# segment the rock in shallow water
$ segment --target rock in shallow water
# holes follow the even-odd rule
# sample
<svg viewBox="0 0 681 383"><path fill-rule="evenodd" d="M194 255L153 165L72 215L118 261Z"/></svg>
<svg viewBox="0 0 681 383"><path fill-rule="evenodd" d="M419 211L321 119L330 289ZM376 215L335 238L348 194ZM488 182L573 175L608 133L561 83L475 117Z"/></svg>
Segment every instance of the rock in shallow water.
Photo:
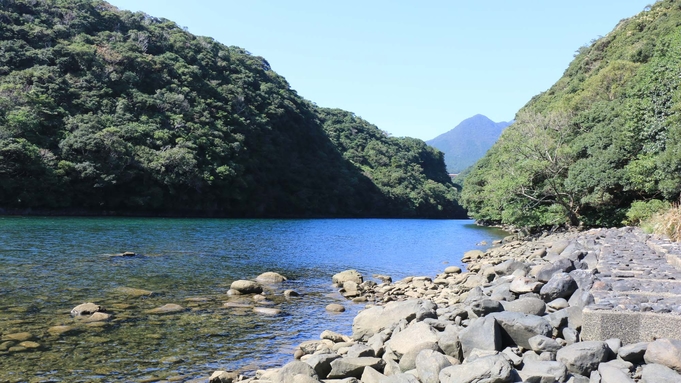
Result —
<svg viewBox="0 0 681 383"><path fill-rule="evenodd" d="M262 286L257 283L253 281L245 280L236 280L230 285L230 289L236 291L241 294L258 294L263 292Z"/></svg>
<svg viewBox="0 0 681 383"><path fill-rule="evenodd" d="M280 283L285 281L289 279L288 278L278 273L274 272L264 272L256 277L256 281L263 283Z"/></svg>
<svg viewBox="0 0 681 383"><path fill-rule="evenodd" d="M146 311L147 314L170 314L182 312L186 310L188 310L187 309L177 304L167 304L160 307L149 310Z"/></svg>
<svg viewBox="0 0 681 383"><path fill-rule="evenodd" d="M94 314L96 312L105 312L104 307L91 302L87 302L89 303L84 303L79 305L75 307L71 310L71 315L75 317L78 316L86 316Z"/></svg>

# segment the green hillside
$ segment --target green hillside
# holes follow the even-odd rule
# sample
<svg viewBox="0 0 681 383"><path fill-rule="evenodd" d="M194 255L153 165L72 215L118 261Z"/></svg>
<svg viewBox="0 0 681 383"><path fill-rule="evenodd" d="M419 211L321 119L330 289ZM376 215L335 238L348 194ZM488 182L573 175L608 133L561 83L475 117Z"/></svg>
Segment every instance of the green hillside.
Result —
<svg viewBox="0 0 681 383"><path fill-rule="evenodd" d="M347 112L321 109L297 95L263 58L251 55L242 48L225 46L210 38L191 35L171 21L120 10L103 1L82 0L0 1L0 209L67 212L245 216L395 216L452 217L464 215L454 198L457 192L447 178L441 154L425 146L421 141L386 137L380 130Z"/></svg>
<svg viewBox="0 0 681 383"><path fill-rule="evenodd" d="M462 172L477 162L491 147L497 140L503 131L511 123L507 122L495 122L483 115L478 114L463 121L450 131L442 134L426 143L442 151L445 155L445 162L448 172L457 174Z"/></svg>
<svg viewBox="0 0 681 383"><path fill-rule="evenodd" d="M607 225L620 224L632 202L656 200L677 201L681 190L681 94L679 90L681 79L681 5L678 1L667 0L658 2L632 18L621 21L611 33L580 49L561 79L547 91L533 98L516 116L516 122L503 133L499 141L475 167L465 182L462 198L470 213L480 220L532 226L559 224Z"/></svg>

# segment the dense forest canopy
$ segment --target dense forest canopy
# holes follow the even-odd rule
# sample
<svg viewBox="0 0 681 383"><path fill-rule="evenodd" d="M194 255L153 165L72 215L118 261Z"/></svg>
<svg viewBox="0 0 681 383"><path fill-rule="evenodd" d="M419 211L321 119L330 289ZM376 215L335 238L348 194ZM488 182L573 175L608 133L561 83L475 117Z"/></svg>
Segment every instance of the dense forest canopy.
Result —
<svg viewBox="0 0 681 383"><path fill-rule="evenodd" d="M282 77L273 72L266 60L237 47L228 47L209 38L192 35L168 20L122 10L99 0L0 0L0 209L49 209L102 212L106 211L219 215L224 216L343 216L464 217L464 213L455 200L457 191L447 177L441 153L414 139L388 137L376 127L348 112L320 108L297 95Z"/></svg>
<svg viewBox="0 0 681 383"><path fill-rule="evenodd" d="M469 212L478 219L516 225L535 226L559 224L586 225L616 225L621 223L631 204L658 200L677 201L681 190L681 30L681 1L665 0L658 2L632 18L621 21L611 33L581 48L561 79L547 91L535 97L518 113L515 123L504 132L499 141L475 167L465 180L462 198Z"/></svg>

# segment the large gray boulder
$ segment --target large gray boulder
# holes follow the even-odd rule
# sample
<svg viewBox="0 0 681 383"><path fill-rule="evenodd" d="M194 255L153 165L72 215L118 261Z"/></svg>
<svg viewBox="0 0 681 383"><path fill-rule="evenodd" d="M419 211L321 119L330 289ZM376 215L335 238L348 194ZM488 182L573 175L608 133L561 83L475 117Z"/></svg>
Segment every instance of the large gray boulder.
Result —
<svg viewBox="0 0 681 383"><path fill-rule="evenodd" d="M294 383L295 376L301 374L313 378L317 379L318 377L316 373L313 368L309 365L303 362L297 361L293 361L283 366L277 373L274 377L274 383Z"/></svg>
<svg viewBox="0 0 681 383"><path fill-rule="evenodd" d="M417 322L427 318L437 318L436 310L438 306L430 300L415 299L398 302L391 302L384 306L377 306L362 311L354 318L353 325L353 339L358 340L366 340L373 335L385 329L389 329L402 320L409 322L416 318Z"/></svg>
<svg viewBox="0 0 681 383"><path fill-rule="evenodd" d="M340 355L333 353L329 353L327 354L315 354L308 357L304 362L312 367L315 372L320 379L326 379L328 375L331 370L331 362L341 357Z"/></svg>
<svg viewBox="0 0 681 383"><path fill-rule="evenodd" d="M675 371L665 366L657 364L645 364L643 368L639 382L640 383L681 383L681 376Z"/></svg>
<svg viewBox="0 0 681 383"><path fill-rule="evenodd" d="M557 341L549 337L541 335L537 335L528 339L528 342L532 350L539 354L543 352L551 352L555 353L562 347Z"/></svg>
<svg viewBox="0 0 681 383"><path fill-rule="evenodd" d="M256 281L263 283L280 283L285 281L289 279L279 273L273 272L264 272L256 277Z"/></svg>
<svg viewBox="0 0 681 383"><path fill-rule="evenodd" d="M556 273L551 278L540 290L540 294L543 299L548 302L558 298L569 298L576 289L577 291L577 284L569 274L565 273Z"/></svg>
<svg viewBox="0 0 681 383"><path fill-rule="evenodd" d="M263 292L262 286L256 282L248 280L236 280L230 285L230 289L238 292L241 294L258 294Z"/></svg>
<svg viewBox="0 0 681 383"><path fill-rule="evenodd" d="M529 271L529 267L524 263L514 259L509 259L497 265L492 268L497 276L504 276L511 275L517 270L524 270L525 272Z"/></svg>
<svg viewBox="0 0 681 383"><path fill-rule="evenodd" d="M542 282L548 282L555 274L560 273L567 273L574 270L573 262L565 258L561 258L555 262L548 264L544 266L538 271L536 275L536 279Z"/></svg>
<svg viewBox="0 0 681 383"><path fill-rule="evenodd" d="M452 357L456 358L461 361L463 359L462 352L462 348L458 333L445 332L440 334L439 333L438 345L444 354Z"/></svg>
<svg viewBox="0 0 681 383"><path fill-rule="evenodd" d="M439 383L439 374L441 370L452 365L452 364L442 353L431 350L421 350L415 359L415 366L421 383Z"/></svg>
<svg viewBox="0 0 681 383"><path fill-rule="evenodd" d="M529 339L535 335L551 336L552 332L552 327L546 319L535 315L528 315L520 313L506 311L492 314L488 317L493 317L502 329L503 339L506 345L517 345L528 349L530 348Z"/></svg>
<svg viewBox="0 0 681 383"><path fill-rule="evenodd" d="M592 371L596 370L601 362L607 361L610 350L605 342L595 341L588 341L586 342L580 342L569 345L559 350L556 355L556 360L565 364L569 372L585 376L589 376Z"/></svg>
<svg viewBox="0 0 681 383"><path fill-rule="evenodd" d="M605 363L601 363L598 368L598 371L601 377L600 383L634 383L630 376L620 369L616 367L609 365Z"/></svg>
<svg viewBox="0 0 681 383"><path fill-rule="evenodd" d="M440 371L439 378L441 383L508 383L512 381L511 375L512 367L508 361L502 355L494 355L492 356L482 357L470 362L445 368Z"/></svg>
<svg viewBox="0 0 681 383"><path fill-rule="evenodd" d="M363 278L361 274L356 270L352 269L353 270L346 270L336 274L332 276L332 281L335 285L339 286L343 286L344 283L348 281L352 281L359 285L359 284L363 283Z"/></svg>
<svg viewBox="0 0 681 383"><path fill-rule="evenodd" d="M438 335L436 331L425 322L418 322L413 324L405 329L393 335L390 340L386 343L391 349L399 355L403 355L415 345L423 343L436 343L438 339Z"/></svg>
<svg viewBox="0 0 681 383"><path fill-rule="evenodd" d="M492 316L477 319L466 328L460 331L459 338L464 358L468 357L468 356L473 349L488 350L494 350L498 351L502 349L501 332L496 320Z"/></svg>
<svg viewBox="0 0 681 383"><path fill-rule="evenodd" d="M370 367L365 367L362 374L361 379L360 379L362 383L379 383L383 381L386 377L385 375L375 370L374 368Z"/></svg>
<svg viewBox="0 0 681 383"><path fill-rule="evenodd" d="M649 342L640 342L638 343L630 344L622 347L618 350L618 354L621 359L630 362L634 363L639 364L643 361L645 352L646 352Z"/></svg>
<svg viewBox="0 0 681 383"><path fill-rule="evenodd" d="M671 368L677 372L681 372L681 341L677 340L663 339L659 339L648 344L644 357L645 362L649 364L659 364Z"/></svg>
<svg viewBox="0 0 681 383"><path fill-rule="evenodd" d="M521 294L531 293L535 293L539 292L543 284L535 279L524 277L515 277L509 286L509 290L514 293Z"/></svg>
<svg viewBox="0 0 681 383"><path fill-rule="evenodd" d="M380 372L385 365L385 361L379 358L369 357L361 357L359 358L343 358L337 359L331 362L331 370L327 376L328 379L340 379L350 377L360 378L365 367L369 366Z"/></svg>
<svg viewBox="0 0 681 383"><path fill-rule="evenodd" d="M502 302L505 311L519 312L525 314L541 316L545 314L546 309L546 305L544 301L538 298L532 297L525 297L527 298L522 298L509 302Z"/></svg>
<svg viewBox="0 0 681 383"><path fill-rule="evenodd" d="M568 377L568 372L566 367L563 363L555 361L528 361L524 365L522 369L518 372L523 381L529 383L543 383L566 382Z"/></svg>
<svg viewBox="0 0 681 383"><path fill-rule="evenodd" d="M484 316L494 312L499 312L504 311L503 305L498 301L490 299L479 299L472 302L469 306L472 312L479 316Z"/></svg>
<svg viewBox="0 0 681 383"><path fill-rule="evenodd" d="M440 351L439 347L437 343L429 342L424 343L419 343L412 346L401 358L399 362L399 367L402 372L406 372L412 370L416 368L416 358L421 352L425 350L436 351Z"/></svg>

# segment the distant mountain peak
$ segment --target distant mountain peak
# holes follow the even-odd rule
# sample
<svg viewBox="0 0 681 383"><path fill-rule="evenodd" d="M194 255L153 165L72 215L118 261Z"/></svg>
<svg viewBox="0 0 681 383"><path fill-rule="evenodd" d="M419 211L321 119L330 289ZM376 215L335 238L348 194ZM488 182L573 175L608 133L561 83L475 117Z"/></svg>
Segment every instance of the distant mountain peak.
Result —
<svg viewBox="0 0 681 383"><path fill-rule="evenodd" d="M431 140L427 141L428 144L442 151L445 155L445 161L447 169L450 173L459 173L471 166L487 152L498 139L504 129L512 123L510 122L495 122L486 116L481 114L477 114L464 120L451 130L438 136Z"/></svg>

